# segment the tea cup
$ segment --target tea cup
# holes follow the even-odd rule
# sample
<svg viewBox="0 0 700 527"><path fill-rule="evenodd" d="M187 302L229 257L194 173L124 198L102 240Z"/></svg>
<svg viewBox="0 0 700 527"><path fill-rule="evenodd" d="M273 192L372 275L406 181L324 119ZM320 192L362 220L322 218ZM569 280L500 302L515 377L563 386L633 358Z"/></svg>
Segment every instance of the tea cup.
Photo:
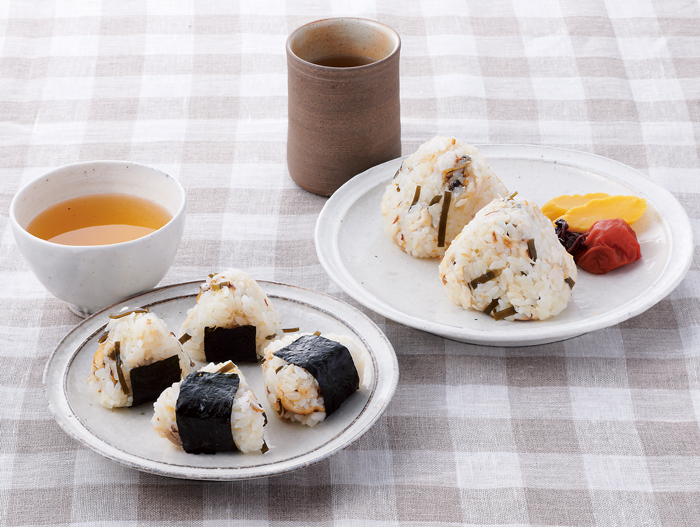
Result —
<svg viewBox="0 0 700 527"><path fill-rule="evenodd" d="M27 184L14 197L10 206L10 224L18 247L29 267L36 277L52 295L68 303L68 307L77 315L84 317L133 295L154 288L165 275L174 260L184 228L185 220L186 194L180 183L164 172L141 164L123 161L92 161L67 165L49 172ZM145 236L128 241L106 245L82 246L64 245L42 239L29 233L26 227L39 213L58 203L86 195L112 193L127 194L149 200L166 209L172 217L167 224Z"/></svg>

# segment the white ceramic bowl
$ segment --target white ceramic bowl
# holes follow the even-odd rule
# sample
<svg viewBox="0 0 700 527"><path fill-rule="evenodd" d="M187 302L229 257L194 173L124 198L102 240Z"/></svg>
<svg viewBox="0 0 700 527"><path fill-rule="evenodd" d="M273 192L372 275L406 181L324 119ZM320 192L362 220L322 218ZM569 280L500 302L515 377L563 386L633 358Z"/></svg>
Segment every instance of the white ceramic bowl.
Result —
<svg viewBox="0 0 700 527"><path fill-rule="evenodd" d="M86 316L127 297L154 288L163 277L173 262L182 235L185 219L185 191L177 181L162 171L140 164L121 161L95 161L68 165L52 171L29 183L16 194L10 206L10 220L14 236L19 249L32 271L49 292L68 303L71 310L81 316ZM30 221L40 212L57 203L80 196L106 193L123 193L149 199L164 207L173 217L165 226L141 238L117 244L93 246L68 246L45 241L30 234L25 230Z"/></svg>

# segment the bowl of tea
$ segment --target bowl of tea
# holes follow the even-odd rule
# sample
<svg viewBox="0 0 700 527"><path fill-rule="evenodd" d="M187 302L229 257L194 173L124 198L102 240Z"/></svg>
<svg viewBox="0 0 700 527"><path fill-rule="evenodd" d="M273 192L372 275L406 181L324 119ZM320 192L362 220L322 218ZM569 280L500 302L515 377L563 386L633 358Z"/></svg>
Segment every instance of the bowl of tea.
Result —
<svg viewBox="0 0 700 527"><path fill-rule="evenodd" d="M177 181L162 171L141 164L119 161L96 161L68 165L52 171L29 183L16 194L10 206L10 219L13 233L19 249L30 268L47 290L59 299L66 301L73 312L84 317L133 295L153 288L160 282L174 260L185 223L185 191Z"/></svg>

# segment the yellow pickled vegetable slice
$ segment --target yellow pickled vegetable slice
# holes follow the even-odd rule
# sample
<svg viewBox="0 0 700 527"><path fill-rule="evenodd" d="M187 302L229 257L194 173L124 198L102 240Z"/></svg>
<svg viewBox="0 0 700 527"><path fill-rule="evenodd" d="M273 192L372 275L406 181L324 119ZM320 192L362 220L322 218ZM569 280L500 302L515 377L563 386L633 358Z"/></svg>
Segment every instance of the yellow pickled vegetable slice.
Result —
<svg viewBox="0 0 700 527"><path fill-rule="evenodd" d="M640 218L647 208L646 200L633 196L628 196L621 195L602 198L594 199L581 206L574 207L561 217L568 223L571 230L577 232L587 232L595 222L604 219L611 219L620 218L626 221L630 225Z"/></svg>
<svg viewBox="0 0 700 527"><path fill-rule="evenodd" d="M546 203L541 209L544 215L553 222L564 215L571 209L575 207L581 206L594 199L610 197L609 194L600 192L596 193L590 193L583 195L576 194L574 195L563 195L555 197Z"/></svg>

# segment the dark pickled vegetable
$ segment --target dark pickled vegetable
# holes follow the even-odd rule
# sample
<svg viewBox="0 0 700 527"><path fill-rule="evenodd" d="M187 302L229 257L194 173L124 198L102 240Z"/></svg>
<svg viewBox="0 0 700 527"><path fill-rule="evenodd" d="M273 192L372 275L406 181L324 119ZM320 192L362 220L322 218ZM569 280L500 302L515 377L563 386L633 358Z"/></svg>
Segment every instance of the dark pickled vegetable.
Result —
<svg viewBox="0 0 700 527"><path fill-rule="evenodd" d="M495 320L501 320L505 318L516 314L517 313L516 309L512 306L497 312L493 313L493 316Z"/></svg>
<svg viewBox="0 0 700 527"><path fill-rule="evenodd" d="M179 344L183 344L185 343L191 339L191 337L189 334L185 333L177 340L181 343Z"/></svg>
<svg viewBox="0 0 700 527"><path fill-rule="evenodd" d="M459 179L455 179L448 185L448 189L449 191L453 191L457 188L463 185L462 181Z"/></svg>
<svg viewBox="0 0 700 527"><path fill-rule="evenodd" d="M414 195L413 200L409 208L409 209L415 205L418 201L420 199L421 187L420 185L417 185L416 188Z"/></svg>
<svg viewBox="0 0 700 527"><path fill-rule="evenodd" d="M325 411L327 416L337 410L343 402L359 388L359 377L350 353L346 347L339 343L321 336L311 335L306 335L301 337L282 349L277 351L274 355L309 372L318 382L324 402Z"/></svg>
<svg viewBox="0 0 700 527"><path fill-rule="evenodd" d="M129 310L116 314L110 314L109 317L111 319L119 319L127 316L134 313L147 313L150 311L146 308L134 308L136 309Z"/></svg>
<svg viewBox="0 0 700 527"><path fill-rule="evenodd" d="M122 368L122 362L120 352L120 342L117 340L114 344L114 350L113 350L116 366L118 377L123 393L128 396L130 392L129 388L126 383Z"/></svg>
<svg viewBox="0 0 700 527"><path fill-rule="evenodd" d="M499 300L497 297L496 299L492 300L492 301L483 311L485 314L490 315L494 309L498 306Z"/></svg>
<svg viewBox="0 0 700 527"><path fill-rule="evenodd" d="M586 233L578 233L570 231L568 224L564 219L558 219L555 223L555 232L560 242L569 253L576 257L576 253L583 248L587 235Z"/></svg>
<svg viewBox="0 0 700 527"><path fill-rule="evenodd" d="M494 279L500 275L501 270L490 270L484 274L474 279L469 282L469 287L472 291L479 285L487 282Z"/></svg>
<svg viewBox="0 0 700 527"><path fill-rule="evenodd" d="M219 452L237 450L232 437L231 415L234 399L240 383L239 375L233 374L196 372L187 376L181 384L176 406L176 420L183 448L186 452L197 454L203 453L212 454Z"/></svg>
<svg viewBox="0 0 700 527"><path fill-rule="evenodd" d="M213 291L219 291L221 288L226 287L230 287L230 282L228 281L224 281L219 283L211 282L210 286Z"/></svg>
<svg viewBox="0 0 700 527"><path fill-rule="evenodd" d="M235 366L232 362L233 361L227 361L224 363L222 363L216 372L219 373L225 373L233 370Z"/></svg>
<svg viewBox="0 0 700 527"><path fill-rule="evenodd" d="M563 280L569 285L570 289L573 289L575 282L572 278L568 277Z"/></svg>
<svg viewBox="0 0 700 527"><path fill-rule="evenodd" d="M292 333L297 332L299 331L299 327L294 327L296 328L283 328L283 333Z"/></svg>
<svg viewBox="0 0 700 527"><path fill-rule="evenodd" d="M437 195L433 197L429 203L429 206L431 206L440 202L443 196L441 195Z"/></svg>
<svg viewBox="0 0 700 527"><path fill-rule="evenodd" d="M452 195L449 191L445 191L443 205L439 221L438 232L437 247L445 247L445 238L447 219Z"/></svg>
<svg viewBox="0 0 700 527"><path fill-rule="evenodd" d="M449 169L443 170L443 178L446 184L446 188L448 191L452 191L459 187L464 185L465 169L471 161L471 156L466 155L457 160L455 166Z"/></svg>
<svg viewBox="0 0 700 527"><path fill-rule="evenodd" d="M181 372L179 358L176 354L170 357L144 366L133 368L130 373L133 396L132 406L136 406L143 403L155 401L164 390L181 379Z"/></svg>
<svg viewBox="0 0 700 527"><path fill-rule="evenodd" d="M204 349L206 360L212 362L224 362L231 359L234 363L243 362L257 362L256 343L256 327L251 325L232 328L212 327L206 327L204 334Z"/></svg>
<svg viewBox="0 0 700 527"><path fill-rule="evenodd" d="M100 337L98 340L98 344L102 344L103 343L107 340L109 334L106 330Z"/></svg>
<svg viewBox="0 0 700 527"><path fill-rule="evenodd" d="M536 261L537 259L537 253L534 239L531 239L527 240L528 253L531 260Z"/></svg>

